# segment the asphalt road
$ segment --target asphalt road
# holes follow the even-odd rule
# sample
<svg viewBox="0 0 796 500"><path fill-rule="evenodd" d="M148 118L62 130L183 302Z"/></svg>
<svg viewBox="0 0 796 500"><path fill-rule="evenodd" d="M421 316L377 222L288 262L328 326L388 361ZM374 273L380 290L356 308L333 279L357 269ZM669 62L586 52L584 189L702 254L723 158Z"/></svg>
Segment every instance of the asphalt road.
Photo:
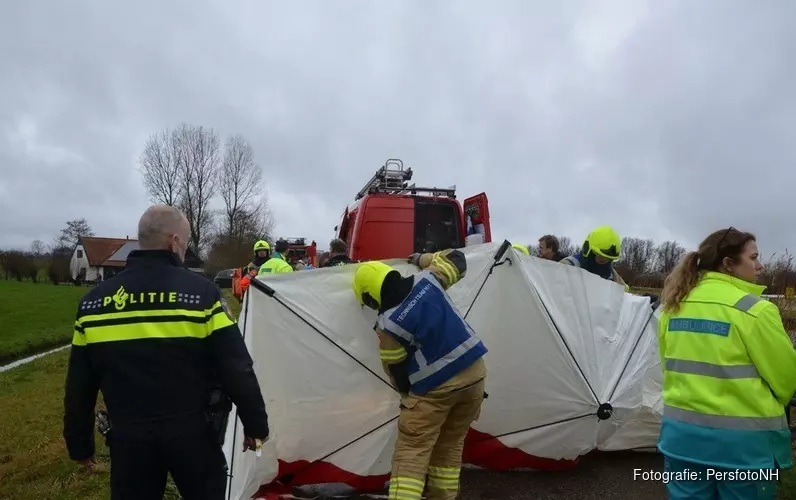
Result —
<svg viewBox="0 0 796 500"><path fill-rule="evenodd" d="M470 469L463 469L461 491L457 500L621 500L668 500L663 483L652 481L634 480L634 469L663 471L663 457L654 453L632 452L612 452L608 453L594 453L582 458L580 464L569 472L526 472L522 471L498 472ZM297 491L295 498L318 500L330 500L341 497L302 495ZM348 500L368 500L385 499L386 495L355 495Z"/></svg>
<svg viewBox="0 0 796 500"><path fill-rule="evenodd" d="M663 471L663 458L659 454L636 452L613 452L611 453L596 453L582 458L580 464L571 471L550 473L546 472L494 472L478 470L470 470L463 473L461 493L458 500L598 500L628 499L633 500L667 500L666 488L661 482L634 480L634 469Z"/></svg>

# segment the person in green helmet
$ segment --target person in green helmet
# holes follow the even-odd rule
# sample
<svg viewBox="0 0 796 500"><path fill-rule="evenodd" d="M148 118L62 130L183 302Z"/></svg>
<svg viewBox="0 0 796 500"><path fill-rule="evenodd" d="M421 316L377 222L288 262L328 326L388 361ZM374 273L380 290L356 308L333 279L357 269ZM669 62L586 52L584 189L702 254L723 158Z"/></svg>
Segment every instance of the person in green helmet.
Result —
<svg viewBox="0 0 796 500"><path fill-rule="evenodd" d="M241 275L239 293L235 291L235 295L239 301L242 301L243 296L248 289L251 281L258 273L261 266L270 259L271 255L269 242L262 240L258 240L254 245L253 249L254 253L254 257L251 262L241 269Z"/></svg>
<svg viewBox="0 0 796 500"><path fill-rule="evenodd" d="M258 275L294 272L293 268L287 261L286 257L289 246L289 244L285 239L280 239L275 243L271 258L264 263L262 265L259 269Z"/></svg>
<svg viewBox="0 0 796 500"><path fill-rule="evenodd" d="M623 286L627 292L629 287L613 267L613 263L621 256L621 238L612 227L606 225L596 228L590 232L583 244L581 250L574 255L562 259L559 263L575 266L608 280L613 281Z"/></svg>
<svg viewBox="0 0 796 500"><path fill-rule="evenodd" d="M254 257L250 263L245 267L245 274L256 273L263 264L271 258L271 251L269 243L264 240L259 240L254 245L253 249L254 253Z"/></svg>

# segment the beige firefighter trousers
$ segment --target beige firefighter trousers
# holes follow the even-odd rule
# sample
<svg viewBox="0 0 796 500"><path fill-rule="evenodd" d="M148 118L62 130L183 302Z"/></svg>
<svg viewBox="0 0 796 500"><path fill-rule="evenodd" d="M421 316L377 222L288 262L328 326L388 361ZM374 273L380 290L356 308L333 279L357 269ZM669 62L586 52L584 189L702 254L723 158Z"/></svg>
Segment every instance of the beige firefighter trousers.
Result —
<svg viewBox="0 0 796 500"><path fill-rule="evenodd" d="M471 386L451 392L421 396L411 394L403 398L398 423L398 436L393 457L391 477L388 496L389 500L420 500L425 489L427 500L453 500L457 498L464 441L471 424L478 418L484 397L485 381L482 380Z"/></svg>

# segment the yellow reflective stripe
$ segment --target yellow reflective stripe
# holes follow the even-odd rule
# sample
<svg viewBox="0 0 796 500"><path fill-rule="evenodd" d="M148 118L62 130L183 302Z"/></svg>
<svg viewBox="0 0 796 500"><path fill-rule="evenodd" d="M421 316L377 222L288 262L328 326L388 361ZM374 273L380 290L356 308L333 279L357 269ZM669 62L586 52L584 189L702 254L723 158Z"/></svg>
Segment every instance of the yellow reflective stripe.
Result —
<svg viewBox="0 0 796 500"><path fill-rule="evenodd" d="M388 499L393 500L417 500L421 499L425 485L423 481L407 476L399 476L391 478L388 495Z"/></svg>
<svg viewBox="0 0 796 500"><path fill-rule="evenodd" d="M459 479L461 469L457 467L440 467L430 466L428 469L428 475L439 478L454 479Z"/></svg>
<svg viewBox="0 0 796 500"><path fill-rule="evenodd" d="M86 344L86 340L85 335L76 330L75 329L73 336L72 345L79 346L85 346Z"/></svg>
<svg viewBox="0 0 796 500"><path fill-rule="evenodd" d="M209 327L210 333L236 324L228 315L219 301L217 301L213 306L213 310L221 309L211 316L209 322L210 329Z"/></svg>
<svg viewBox="0 0 796 500"><path fill-rule="evenodd" d="M212 308L203 310L173 309L161 309L133 311L126 311L110 313L87 315L81 317L78 323L84 323L88 322L132 318L158 317L161 316L182 316L198 318L205 318L210 316L215 308L220 307L220 302L216 302Z"/></svg>
<svg viewBox="0 0 796 500"><path fill-rule="evenodd" d="M402 347L394 349L380 349L380 358L384 361L401 361L407 357L407 351Z"/></svg>
<svg viewBox="0 0 796 500"><path fill-rule="evenodd" d="M428 482L429 488L434 488L444 490L457 491L459 488L460 468L456 467L442 467L430 466L428 469Z"/></svg>
<svg viewBox="0 0 796 500"><path fill-rule="evenodd" d="M155 322L149 323L143 322L128 324L119 324L103 326L98 326L87 328L84 335L86 344L118 341L144 339L205 338L210 334L206 324L187 321L173 321L171 322Z"/></svg>
<svg viewBox="0 0 796 500"><path fill-rule="evenodd" d="M458 278L458 271L454 265L448 261L446 257L442 255L436 255L432 261L432 265L435 265L441 271L445 274L449 284L452 284L456 282Z"/></svg>

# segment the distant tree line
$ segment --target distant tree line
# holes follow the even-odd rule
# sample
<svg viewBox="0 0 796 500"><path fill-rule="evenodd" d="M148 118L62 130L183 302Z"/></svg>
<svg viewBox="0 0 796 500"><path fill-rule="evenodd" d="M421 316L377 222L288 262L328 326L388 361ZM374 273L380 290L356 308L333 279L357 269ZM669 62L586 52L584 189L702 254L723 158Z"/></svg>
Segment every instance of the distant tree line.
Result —
<svg viewBox="0 0 796 500"><path fill-rule="evenodd" d="M622 254L615 267L624 280L632 287L661 288L664 280L685 255L686 251L677 241L667 241L657 244L652 240L625 236L622 240ZM770 291L781 291L789 287L796 287L796 270L793 264L793 258L786 249L785 254L773 254L763 262L764 270L760 283L767 286ZM571 239L565 236L559 236L560 251L566 255L573 255L580 251L580 246L572 243ZM529 244L528 248L532 255L539 255L537 244Z"/></svg>
<svg viewBox="0 0 796 500"><path fill-rule="evenodd" d="M53 284L60 284L72 281L70 263L73 252L81 236L93 236L94 234L86 219L83 218L67 221L65 226L49 245L40 240L34 240L28 250L14 249L0 250L0 271L6 280L14 279L19 281L28 280L35 282L47 281Z"/></svg>

